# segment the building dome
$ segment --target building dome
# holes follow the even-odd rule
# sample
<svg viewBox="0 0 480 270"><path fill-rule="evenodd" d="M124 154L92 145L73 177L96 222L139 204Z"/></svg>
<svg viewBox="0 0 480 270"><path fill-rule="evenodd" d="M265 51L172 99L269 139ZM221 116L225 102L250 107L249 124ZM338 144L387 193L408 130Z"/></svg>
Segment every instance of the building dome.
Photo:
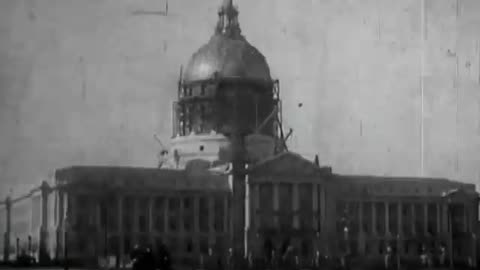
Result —
<svg viewBox="0 0 480 270"><path fill-rule="evenodd" d="M232 2L227 0L220 8L219 13L219 21L217 25L215 33L208 42L195 52L189 61L183 77L184 82L192 82L212 79L216 75L222 78L239 78L249 80L271 81L270 70L268 65L264 56L241 35L241 31L237 20L238 10L232 6Z"/></svg>
<svg viewBox="0 0 480 270"><path fill-rule="evenodd" d="M208 43L202 46L191 58L185 70L184 81L189 82L211 79L215 73L222 78L240 78L245 79L271 81L270 70L265 58L256 48L243 38L233 38L220 34L215 34Z"/></svg>

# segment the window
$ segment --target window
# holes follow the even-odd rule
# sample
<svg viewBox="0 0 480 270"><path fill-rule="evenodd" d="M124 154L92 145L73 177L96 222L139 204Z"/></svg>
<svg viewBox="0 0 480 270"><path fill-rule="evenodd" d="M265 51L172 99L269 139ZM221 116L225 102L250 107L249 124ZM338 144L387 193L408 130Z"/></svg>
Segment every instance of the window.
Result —
<svg viewBox="0 0 480 270"><path fill-rule="evenodd" d="M146 232L147 230L147 218L144 216L139 216L139 220L138 218L139 224L139 231L142 232Z"/></svg>
<svg viewBox="0 0 480 270"><path fill-rule="evenodd" d="M205 254L206 253L208 252L209 245L208 238L204 237L203 236L200 240L200 252Z"/></svg>
<svg viewBox="0 0 480 270"><path fill-rule="evenodd" d="M166 212L165 205L165 198L161 197L157 197L155 200L154 204L154 208L153 215L154 221L155 231L160 232L164 232L165 228L164 223L165 222L164 218L165 210Z"/></svg>
<svg viewBox="0 0 480 270"><path fill-rule="evenodd" d="M386 212L385 203L381 202L378 202L374 204L377 212L376 226L377 230L378 233L383 234L385 233L386 225L385 220Z"/></svg>
<svg viewBox="0 0 480 270"><path fill-rule="evenodd" d="M191 238L188 238L185 243L186 251L188 253L192 253L193 251L193 243Z"/></svg>
<svg viewBox="0 0 480 270"><path fill-rule="evenodd" d="M123 220L124 230L125 232L129 232L132 231L133 227L132 217L133 211L133 201L134 201L132 197L127 197L125 198L124 198L122 206L123 208ZM107 222L110 224L111 219L110 218Z"/></svg>
<svg viewBox="0 0 480 270"><path fill-rule="evenodd" d="M184 219L183 217L184 222L183 226L185 231L192 231L193 229L194 218L193 207L193 199L189 197L183 199L183 209Z"/></svg>
<svg viewBox="0 0 480 270"><path fill-rule="evenodd" d="M431 203L429 203L428 206L428 231L430 235L435 235L437 232L437 218L439 213L437 213L437 208L435 204Z"/></svg>
<svg viewBox="0 0 480 270"><path fill-rule="evenodd" d="M191 123L192 113L191 106L189 105L186 106L185 117L185 131L186 135L190 134L192 129L191 128Z"/></svg>
<svg viewBox="0 0 480 270"><path fill-rule="evenodd" d="M310 247L309 243L305 240L303 240L302 243L301 248L301 252L302 256L307 257L309 255Z"/></svg>
<svg viewBox="0 0 480 270"><path fill-rule="evenodd" d="M140 232L145 232L148 230L148 226L149 206L149 200L146 198L142 198L138 200L138 205L137 209L138 213L138 228Z"/></svg>
<svg viewBox="0 0 480 270"><path fill-rule="evenodd" d="M204 104L200 104L200 113L199 129L200 133L206 132L205 131L205 127L204 123L206 122L206 111L205 106Z"/></svg>
<svg viewBox="0 0 480 270"><path fill-rule="evenodd" d="M168 246L169 250L171 253L172 254L177 252L178 250L177 239L174 237L170 237L168 241L169 241Z"/></svg>
<svg viewBox="0 0 480 270"><path fill-rule="evenodd" d="M208 232L209 230L209 215L208 198L206 197L201 197L199 200L199 211L198 215L199 219L199 223L200 231L203 232Z"/></svg>
<svg viewBox="0 0 480 270"><path fill-rule="evenodd" d="M169 222L168 220L169 226L169 230L173 231L174 232L178 230L178 221L179 203L180 203L179 199L175 198L170 198L169 201L169 212L168 210L169 216Z"/></svg>
<svg viewBox="0 0 480 270"><path fill-rule="evenodd" d="M368 234L371 232L372 214L372 208L371 203L367 202L363 202L362 204L363 208L363 214L362 218L363 224L363 231Z"/></svg>
<svg viewBox="0 0 480 270"><path fill-rule="evenodd" d="M424 233L424 219L423 221L424 215L424 208L423 204L419 203L415 203L415 208L414 212L415 216L415 232L420 234Z"/></svg>

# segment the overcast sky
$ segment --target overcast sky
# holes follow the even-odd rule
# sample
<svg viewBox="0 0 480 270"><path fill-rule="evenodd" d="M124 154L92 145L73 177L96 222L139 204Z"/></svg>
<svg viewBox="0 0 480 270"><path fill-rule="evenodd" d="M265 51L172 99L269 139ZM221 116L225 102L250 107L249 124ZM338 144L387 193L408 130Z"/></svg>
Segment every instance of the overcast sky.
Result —
<svg viewBox="0 0 480 270"><path fill-rule="evenodd" d="M331 165L336 173L415 176L422 176L422 100L421 90L423 85L423 122L424 176L444 177L477 183L480 178L480 68L480 15L480 1L462 0L458 8L454 0L427 0L424 15L419 0L328 0L302 1L280 0L238 0L240 25L247 39L265 55L275 78L280 79L286 129L294 128L294 135L289 142L292 149L309 157L318 154L322 165ZM100 165L155 166L158 147L152 136L157 132L167 143L171 132L171 104L176 95L176 85L181 64L186 64L190 55L211 37L220 0L191 1L181 0L170 1L168 16L132 14L137 10L162 11L166 0L1 0L0 9L0 198L12 188L17 193L37 184L56 168L74 165ZM422 42L422 17L425 22L425 42ZM424 61L424 79L422 83L422 53Z"/></svg>

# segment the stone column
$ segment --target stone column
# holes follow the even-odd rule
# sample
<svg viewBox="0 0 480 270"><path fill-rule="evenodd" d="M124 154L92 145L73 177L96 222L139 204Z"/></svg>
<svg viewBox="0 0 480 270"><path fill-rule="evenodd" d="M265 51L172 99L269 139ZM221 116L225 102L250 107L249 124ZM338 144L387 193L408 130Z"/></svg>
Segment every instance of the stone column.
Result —
<svg viewBox="0 0 480 270"><path fill-rule="evenodd" d="M442 226L444 234L449 232L449 226L448 221L449 217L448 208L448 203L443 203L441 204L442 216Z"/></svg>
<svg viewBox="0 0 480 270"><path fill-rule="evenodd" d="M366 235L365 237L365 232L363 224L363 214L364 216L363 209L363 201L360 200L358 203L359 203L359 209L358 213L359 217L359 234L358 249L359 247L360 254L364 254L365 250L365 241Z"/></svg>
<svg viewBox="0 0 480 270"><path fill-rule="evenodd" d="M411 224L412 228L412 233L414 236L417 232L416 231L416 218L415 203L412 203L411 206L411 216L412 220Z"/></svg>
<svg viewBox="0 0 480 270"><path fill-rule="evenodd" d="M194 215L194 223L193 227L194 227L193 231L197 234L200 232L199 223L199 217L201 213L199 211L199 207L200 199L198 195L194 195L193 199Z"/></svg>
<svg viewBox="0 0 480 270"><path fill-rule="evenodd" d="M4 235L4 252L3 257L5 262L9 262L10 260L10 250L11 230L11 207L12 203L10 197L6 197L8 198L5 201L6 217L5 215L6 223L6 227Z"/></svg>
<svg viewBox="0 0 480 270"><path fill-rule="evenodd" d="M124 199L122 195L118 195L117 200L117 222L118 238L119 244L118 242L119 248L118 252L119 254L119 261L123 261L125 253L125 248L124 243L125 245L124 236L124 227L123 220L124 222L123 215L123 201ZM131 247L127 247L128 249Z"/></svg>
<svg viewBox="0 0 480 270"><path fill-rule="evenodd" d="M134 196L132 196L133 212L131 217L132 221L132 230L133 232L132 239L135 245L136 244L138 243L139 225L139 217L138 213L139 205L139 198Z"/></svg>
<svg viewBox="0 0 480 270"><path fill-rule="evenodd" d="M318 189L318 184L311 184L313 185L312 192L312 200L313 206L312 204L313 214L313 227L314 231L317 231L318 229L319 210L318 209L318 193L319 187Z"/></svg>
<svg viewBox="0 0 480 270"><path fill-rule="evenodd" d="M294 215L293 222L293 226L295 229L299 229L300 228L299 219L300 213L298 213L299 209L299 185L296 183L294 183L293 186L293 193L292 208Z"/></svg>
<svg viewBox="0 0 480 270"><path fill-rule="evenodd" d="M251 202L251 191L252 191L249 178L247 174L246 178L245 189L245 217L244 238L244 254L248 255L249 253L250 247L249 234L251 226L251 211L252 207Z"/></svg>
<svg viewBox="0 0 480 270"><path fill-rule="evenodd" d="M428 235L428 220L429 222L428 215L428 203L424 203L424 235Z"/></svg>
<svg viewBox="0 0 480 270"><path fill-rule="evenodd" d="M67 212L66 213L68 217L68 223L69 230L73 232L74 228L77 223L77 216L79 209L76 204L77 199L78 195L70 191L68 191L66 204L67 204L66 210Z"/></svg>
<svg viewBox="0 0 480 270"><path fill-rule="evenodd" d="M246 239L248 237L247 232L249 230L251 223L251 216L250 212L251 208L251 198L250 200L251 193L251 189L248 177L247 175L247 178L245 186L245 230L245 234Z"/></svg>
<svg viewBox="0 0 480 270"><path fill-rule="evenodd" d="M63 252L62 252L64 244L63 226L64 218L64 207L65 205L63 191L57 189L56 194L57 192L58 197L57 206L57 216L56 233L57 237L56 242L56 251L55 249L56 254L56 258L59 259L63 258Z"/></svg>
<svg viewBox="0 0 480 270"><path fill-rule="evenodd" d="M373 235L377 235L377 229L376 210L376 202L374 201L371 202L372 212L372 233Z"/></svg>
<svg viewBox="0 0 480 270"><path fill-rule="evenodd" d="M255 228L257 231L260 227L260 217L259 213L260 207L260 194L259 185L260 184L256 183L254 185L254 195L253 193L254 199L254 214L253 214L255 218L253 219L253 223L255 227Z"/></svg>
<svg viewBox="0 0 480 270"><path fill-rule="evenodd" d="M361 201L358 202L359 206L359 213L358 211L359 219L359 233L363 233L364 232L363 219L363 202Z"/></svg>
<svg viewBox="0 0 480 270"><path fill-rule="evenodd" d="M398 240L397 246L398 250L398 254L402 254L403 248L402 249L403 245L403 224L402 220L403 216L402 204L400 200L398 203L397 201L397 233L399 237L397 237L397 242Z"/></svg>
<svg viewBox="0 0 480 270"><path fill-rule="evenodd" d="M279 207L279 184L275 183L271 184L273 185L273 217L274 227L278 227L279 223L278 215Z"/></svg>
<svg viewBox="0 0 480 270"><path fill-rule="evenodd" d="M180 197L179 200L179 209L178 214L179 218L177 219L179 223L178 226L178 230L182 240L183 238L184 240L185 230L184 226L185 224L185 208L184 201L185 197Z"/></svg>
<svg viewBox="0 0 480 270"><path fill-rule="evenodd" d="M441 224L442 226L441 217L441 207L440 203L437 203L436 206L436 220L437 226L436 231L437 229L437 234L440 234L442 231Z"/></svg>
<svg viewBox="0 0 480 270"><path fill-rule="evenodd" d="M97 233L100 234L102 230L102 198L99 196L96 201L95 204L95 224Z"/></svg>
<svg viewBox="0 0 480 270"><path fill-rule="evenodd" d="M215 211L214 202L214 197L209 197L208 200L208 214L209 234L209 245L210 245L214 242L214 238L213 238L216 232L215 229L214 225L215 219Z"/></svg>
<svg viewBox="0 0 480 270"><path fill-rule="evenodd" d="M325 186L321 185L320 186L320 208L320 230L323 231L324 231L326 219L326 197Z"/></svg>
<svg viewBox="0 0 480 270"><path fill-rule="evenodd" d="M229 204L228 195L225 195L223 201L224 201L223 206L224 206L223 215L224 219L223 220L224 225L223 225L225 234L230 232L229 227L229 207L228 209Z"/></svg>
<svg viewBox="0 0 480 270"><path fill-rule="evenodd" d="M151 245L154 247L156 243L155 244L154 237L155 234L154 229L154 197L152 196L151 195L148 199L148 210L147 229L149 237L148 236Z"/></svg>
<svg viewBox="0 0 480 270"><path fill-rule="evenodd" d="M163 213L164 229L165 235L169 235L168 234L170 230L169 225L169 217L170 219L169 213L170 215L169 211L170 197L166 196L164 199L164 206Z"/></svg>
<svg viewBox="0 0 480 270"><path fill-rule="evenodd" d="M389 209L389 203L387 202L386 201L384 205L385 209L385 235L388 236L390 235L390 225L389 220L390 216Z"/></svg>
<svg viewBox="0 0 480 270"><path fill-rule="evenodd" d="M48 250L48 232L49 228L48 219L49 221L48 203L49 195L51 190L47 182L43 181L41 187L41 222L39 240L39 262L42 263L47 262L49 257Z"/></svg>
<svg viewBox="0 0 480 270"><path fill-rule="evenodd" d="M399 200L399 202L397 202L397 231L400 236L403 236L403 217L403 211L402 204Z"/></svg>
<svg viewBox="0 0 480 270"><path fill-rule="evenodd" d="M67 220L67 218L70 219L71 215L71 210L72 206L71 201L72 199L69 193L68 194L66 190L62 191L63 195L64 201L63 199L64 204L63 208L64 212L62 214L61 219L63 220L62 223L63 250L62 251L63 258L65 259L65 258L66 249L68 253L68 248L67 246L71 240L69 240L69 234L72 230L71 225L71 220ZM66 223L68 222L69 224Z"/></svg>

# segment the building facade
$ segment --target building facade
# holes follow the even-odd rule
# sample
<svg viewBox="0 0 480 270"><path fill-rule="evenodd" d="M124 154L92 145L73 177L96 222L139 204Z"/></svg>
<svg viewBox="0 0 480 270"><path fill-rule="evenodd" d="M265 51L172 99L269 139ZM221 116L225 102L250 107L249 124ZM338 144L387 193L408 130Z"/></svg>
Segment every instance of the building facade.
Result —
<svg viewBox="0 0 480 270"><path fill-rule="evenodd" d="M34 254L39 261L49 263L67 260L81 264L97 264L99 257L115 256L117 265L124 265L134 244L151 245L154 251L165 244L177 263L198 264L201 256L211 249L224 260L228 249L232 247L244 256L267 257L274 251L282 255L289 246L293 247L303 264L308 265L316 252L333 257L349 254L355 258L379 258L386 253L387 246L393 247L403 260L418 258L423 246L431 250L444 246L455 262L477 261L478 196L474 185L441 179L336 175L330 168L288 151L281 123L281 102L279 96L279 81L271 78L269 67L263 55L241 35L237 10L230 1L223 1L218 13L219 20L212 38L194 54L178 80L178 98L173 107L173 133L170 149L162 149L158 168L76 166L58 169L51 184L45 182L24 197L7 199L0 206L0 229L4 237L1 246L4 261L12 261L23 252Z"/></svg>

